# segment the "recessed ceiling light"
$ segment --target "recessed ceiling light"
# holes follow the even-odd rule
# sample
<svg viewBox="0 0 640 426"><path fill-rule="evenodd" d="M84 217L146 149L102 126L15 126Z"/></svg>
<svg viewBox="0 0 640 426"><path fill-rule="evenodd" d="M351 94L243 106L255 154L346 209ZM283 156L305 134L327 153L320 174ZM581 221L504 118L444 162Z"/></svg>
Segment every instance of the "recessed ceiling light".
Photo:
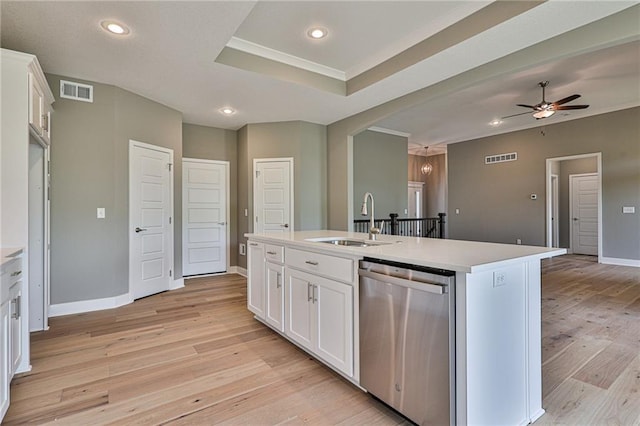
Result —
<svg viewBox="0 0 640 426"><path fill-rule="evenodd" d="M307 34L310 38L315 39L319 39L324 38L328 34L328 30L324 28L320 27L311 27L307 32Z"/></svg>
<svg viewBox="0 0 640 426"><path fill-rule="evenodd" d="M233 108L229 107L223 107L218 111L224 115L231 115L235 114L236 111Z"/></svg>
<svg viewBox="0 0 640 426"><path fill-rule="evenodd" d="M491 121L488 124L492 126L497 126L503 123L503 121L499 119L495 119Z"/></svg>
<svg viewBox="0 0 640 426"><path fill-rule="evenodd" d="M122 24L112 21L105 20L101 22L101 27L105 30L113 34L118 35L127 35L131 31L127 27Z"/></svg>

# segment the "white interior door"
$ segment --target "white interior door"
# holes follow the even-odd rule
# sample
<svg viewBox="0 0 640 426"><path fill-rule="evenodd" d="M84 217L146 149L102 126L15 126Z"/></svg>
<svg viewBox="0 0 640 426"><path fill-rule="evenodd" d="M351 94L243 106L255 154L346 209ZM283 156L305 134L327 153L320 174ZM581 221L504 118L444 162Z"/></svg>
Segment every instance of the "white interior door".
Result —
<svg viewBox="0 0 640 426"><path fill-rule="evenodd" d="M571 228L571 247L574 254L598 255L598 174L585 174L583 175L570 175L571 201L570 212Z"/></svg>
<svg viewBox="0 0 640 426"><path fill-rule="evenodd" d="M408 182L408 218L420 218L422 214L423 190L424 182Z"/></svg>
<svg viewBox="0 0 640 426"><path fill-rule="evenodd" d="M254 161L254 232L283 232L293 230L293 159L263 159Z"/></svg>
<svg viewBox="0 0 640 426"><path fill-rule="evenodd" d="M552 241L552 247L559 247L559 198L558 175L551 175L551 201Z"/></svg>
<svg viewBox="0 0 640 426"><path fill-rule="evenodd" d="M173 154L172 150L130 140L130 207L130 291L134 299L169 290L172 278L173 250L173 229L171 221L173 207L172 192L172 170Z"/></svg>
<svg viewBox="0 0 640 426"><path fill-rule="evenodd" d="M183 213L182 217L183 265L183 276L225 272L227 268L227 232L228 228L227 209L228 163L203 160L197 160L185 159L183 163Z"/></svg>

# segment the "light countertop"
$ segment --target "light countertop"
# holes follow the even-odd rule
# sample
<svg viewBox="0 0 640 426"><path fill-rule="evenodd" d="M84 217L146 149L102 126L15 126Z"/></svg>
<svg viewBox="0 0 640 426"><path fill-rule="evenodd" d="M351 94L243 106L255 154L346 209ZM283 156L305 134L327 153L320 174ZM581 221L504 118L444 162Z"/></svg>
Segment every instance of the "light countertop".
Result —
<svg viewBox="0 0 640 426"><path fill-rule="evenodd" d="M567 249L533 246L504 244L442 239L408 237L389 235L378 235L377 240L381 242L392 242L392 244L363 247L352 247L340 246L307 240L312 239L334 237L360 239L368 239L368 234L340 231L321 230L317 231L299 231L287 233L249 233L244 235L251 239L268 243L283 244L298 248L350 256L369 257L460 272L475 273L489 270L519 262L545 258L565 254Z"/></svg>
<svg viewBox="0 0 640 426"><path fill-rule="evenodd" d="M23 253L23 248L17 247L13 247L15 248L1 248L0 251L0 265L3 265L14 258L14 257L19 255Z"/></svg>

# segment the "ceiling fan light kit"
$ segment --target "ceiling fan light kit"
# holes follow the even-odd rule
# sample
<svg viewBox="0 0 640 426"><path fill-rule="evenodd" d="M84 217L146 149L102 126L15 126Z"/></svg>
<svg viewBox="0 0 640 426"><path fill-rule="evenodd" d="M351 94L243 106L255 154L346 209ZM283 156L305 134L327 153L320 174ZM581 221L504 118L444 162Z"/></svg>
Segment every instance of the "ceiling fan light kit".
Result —
<svg viewBox="0 0 640 426"><path fill-rule="evenodd" d="M582 96L578 94L574 94L554 102L547 102L545 99L545 89L548 85L550 81L542 81L537 84L542 88L542 101L536 105L516 104L520 107L529 108L533 110L533 117L537 119L537 120L550 117L555 114L556 111L585 109L589 107L589 105L564 105L564 104L572 101ZM502 118L504 119L530 113L528 112L510 115Z"/></svg>

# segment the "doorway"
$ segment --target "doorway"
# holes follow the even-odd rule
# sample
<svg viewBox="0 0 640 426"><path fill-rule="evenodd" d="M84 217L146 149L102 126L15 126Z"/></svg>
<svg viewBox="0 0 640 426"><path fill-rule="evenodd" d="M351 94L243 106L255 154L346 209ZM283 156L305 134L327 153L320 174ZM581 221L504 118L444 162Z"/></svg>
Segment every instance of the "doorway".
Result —
<svg viewBox="0 0 640 426"><path fill-rule="evenodd" d="M173 273L173 226L172 222L173 204L173 150L140 142L130 140L129 157L129 290L134 300L170 289Z"/></svg>
<svg viewBox="0 0 640 426"><path fill-rule="evenodd" d="M50 147L41 143L30 137L29 150L28 204L28 217L29 240L28 246L29 284L28 298L29 308L29 332L48 330L48 313L50 301L49 264L49 213L50 209L49 198L49 163Z"/></svg>
<svg viewBox="0 0 640 426"><path fill-rule="evenodd" d="M583 242L592 247L585 252L597 256L600 262L602 255L602 190L601 175L602 167L601 153L584 154L546 159L546 180L547 184L546 199L546 247L558 247L567 248L569 253L573 253L575 243L573 234L577 226L576 222L580 222L580 218L574 215L572 204L573 190L570 176L591 175L590 190L588 197L589 206L588 219L586 215L582 231L588 231L589 236L583 235ZM577 246L578 252L584 252L581 247ZM557 222L557 235L556 228L554 222ZM553 201L557 195L557 202ZM553 175L558 176L554 180ZM553 188L557 183L557 189Z"/></svg>
<svg viewBox="0 0 640 426"><path fill-rule="evenodd" d="M286 232L294 230L293 193L293 158L278 158L274 159L254 159L254 175L253 198L254 220L253 232Z"/></svg>
<svg viewBox="0 0 640 426"><path fill-rule="evenodd" d="M571 252L575 254L598 255L598 234L597 230L598 218L598 204L597 200L598 192L598 178L597 174L580 174L569 176L570 208L570 216L571 220L570 233L570 246Z"/></svg>
<svg viewBox="0 0 640 426"><path fill-rule="evenodd" d="M182 240L183 276L190 276L226 272L228 268L229 249L228 242L230 237L229 230L229 162L197 159L183 159L183 171Z"/></svg>

